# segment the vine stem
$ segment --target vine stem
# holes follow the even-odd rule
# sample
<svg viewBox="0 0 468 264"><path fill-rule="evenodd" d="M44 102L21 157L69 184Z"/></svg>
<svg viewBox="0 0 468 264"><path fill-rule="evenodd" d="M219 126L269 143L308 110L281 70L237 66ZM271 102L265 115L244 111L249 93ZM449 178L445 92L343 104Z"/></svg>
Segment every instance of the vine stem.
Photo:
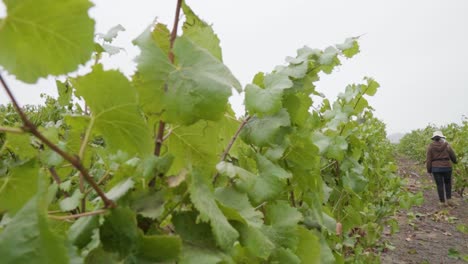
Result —
<svg viewBox="0 0 468 264"><path fill-rule="evenodd" d="M57 220L67 220L76 219L78 218L90 216L102 214L108 211L108 209L99 209L99 210L77 214L70 215L64 216L60 216L48 215L49 218Z"/></svg>
<svg viewBox="0 0 468 264"><path fill-rule="evenodd" d="M55 168L55 167L51 166L53 167L49 167L49 171L52 176L52 177L57 184L58 185L60 185L62 182ZM69 198L67 197L71 197L70 196L69 192L62 190L59 189L59 191L63 193L64 197ZM71 210L70 212L74 214L80 213L80 212L78 208ZM61 212L60 210L59 212Z"/></svg>
<svg viewBox="0 0 468 264"><path fill-rule="evenodd" d="M353 107L353 110L355 110L357 106L360 101L364 96L369 88L368 86L361 94L360 92L360 96L356 102ZM349 123L346 123L342 128L339 135L341 136L343 133L346 127L346 125Z"/></svg>
<svg viewBox="0 0 468 264"><path fill-rule="evenodd" d="M171 63L174 64L174 56L173 51L172 51L177 34L178 26L180 18L180 11L182 3L182 0L178 0L177 3L174 20L173 27L171 32L170 41L170 47L168 57ZM156 156L160 156L160 154L163 142L165 138L164 136L165 126L166 125L164 121L160 120L159 123L157 136L155 142L155 146L154 155ZM168 89L167 82L164 87L165 92Z"/></svg>
<svg viewBox="0 0 468 264"><path fill-rule="evenodd" d="M297 207L297 204L301 205L302 201L299 201L296 203L296 198L293 185L292 184L291 179L288 178L287 180L287 184L290 189L290 200L291 204L293 207ZM287 161L288 160L284 160L283 162L286 169L290 171L291 170L289 165Z"/></svg>
<svg viewBox="0 0 468 264"><path fill-rule="evenodd" d="M92 129L94 126L95 118L93 117L91 117L90 124L89 124L84 137L82 143L80 147L79 154L79 159L82 160L83 160L87 144L91 135Z"/></svg>
<svg viewBox="0 0 468 264"><path fill-rule="evenodd" d="M163 223L169 215L171 215L174 211L174 210L178 208L189 195L189 193L187 192L185 192L180 200L170 209L161 217L160 223Z"/></svg>
<svg viewBox="0 0 468 264"><path fill-rule="evenodd" d="M234 135L231 139L228 145L222 154L220 160L220 162L225 161L226 158L228 154L238 137L241 131L251 118L252 116L248 115L243 121ZM217 172L214 176L212 181L213 185L216 183L217 179L219 176L219 172Z"/></svg>
<svg viewBox="0 0 468 264"><path fill-rule="evenodd" d="M17 134L22 134L26 132L24 130L20 128L6 127L0 127L0 132L3 132Z"/></svg>
<svg viewBox="0 0 468 264"><path fill-rule="evenodd" d="M293 207L298 207L296 206L295 197L294 190L292 189L290 192L290 200ZM287 179L287 183L290 188L292 185L290 179Z"/></svg>
<svg viewBox="0 0 468 264"><path fill-rule="evenodd" d="M100 185L111 175L108 169L103 176L98 180L97 185ZM89 193L92 189L89 189L85 191L84 195L88 195Z"/></svg>
<svg viewBox="0 0 468 264"><path fill-rule="evenodd" d="M81 144L78 156L80 160L83 160L85 155L86 147L90 138L92 132L92 128L94 127L95 118L91 116L90 124L89 124L84 137L81 143ZM81 211L84 212L86 211L86 198L87 194L85 191L85 186L84 184L85 180L82 173L80 173L79 178L79 189L82 194L84 194L82 199L81 200ZM87 105L86 107L85 114L87 114ZM99 183L96 184L99 185Z"/></svg>
<svg viewBox="0 0 468 264"><path fill-rule="evenodd" d="M23 130L30 133L37 138L51 149L73 165L83 176L101 198L103 201L106 208L114 207L115 205L113 201L107 198L105 194L92 178L86 169L80 161L80 159L64 151L38 131L37 127L30 121L19 105L17 101L6 82L4 80L0 73L0 81L11 101L15 109L19 115L23 123Z"/></svg>
<svg viewBox="0 0 468 264"><path fill-rule="evenodd" d="M183 0L177 0L177 4L175 14L173 26L171 33L170 40L170 47L168 57L171 63L174 64L174 55L172 50L177 34L178 26L180 18L180 11ZM168 138L164 135L166 124L163 120L159 120L158 129L157 135L155 140L155 144L154 155L160 157L163 141ZM155 185L157 174L149 181L148 186L153 188ZM165 82L164 89L165 93L168 89L168 86Z"/></svg>
<svg viewBox="0 0 468 264"><path fill-rule="evenodd" d="M161 120L160 119L158 127L158 131L157 136L155 142L155 146L154 155L156 156L160 156L160 154L162 146L164 139L165 122Z"/></svg>
<svg viewBox="0 0 468 264"><path fill-rule="evenodd" d="M330 167L334 165L337 161L335 160L331 162L319 170L321 171L321 172Z"/></svg>
<svg viewBox="0 0 468 264"><path fill-rule="evenodd" d="M52 177L57 184L58 185L60 185L62 182L60 178L57 173L57 172L54 167L51 167L48 169ZM69 197L70 196L68 192L66 191L62 191L65 197Z"/></svg>
<svg viewBox="0 0 468 264"><path fill-rule="evenodd" d="M84 137L82 141L78 155L78 159L82 160L84 159L84 155L86 148L87 143L92 130L93 122L94 119L92 118L89 125L87 129ZM79 176L79 189L81 194L84 194L81 200L81 210L82 212L86 212L86 197L85 190L84 177L82 173L80 173ZM85 114L87 114L87 105L85 105Z"/></svg>

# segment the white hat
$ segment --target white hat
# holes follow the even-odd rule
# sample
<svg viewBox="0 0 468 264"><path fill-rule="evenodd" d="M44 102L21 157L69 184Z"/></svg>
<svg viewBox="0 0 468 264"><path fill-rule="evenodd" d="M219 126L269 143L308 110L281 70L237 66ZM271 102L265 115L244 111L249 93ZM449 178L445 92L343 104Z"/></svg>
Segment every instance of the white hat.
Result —
<svg viewBox="0 0 468 264"><path fill-rule="evenodd" d="M430 139L434 139L436 137L445 138L445 137L442 133L441 131L435 131L433 134L432 138Z"/></svg>

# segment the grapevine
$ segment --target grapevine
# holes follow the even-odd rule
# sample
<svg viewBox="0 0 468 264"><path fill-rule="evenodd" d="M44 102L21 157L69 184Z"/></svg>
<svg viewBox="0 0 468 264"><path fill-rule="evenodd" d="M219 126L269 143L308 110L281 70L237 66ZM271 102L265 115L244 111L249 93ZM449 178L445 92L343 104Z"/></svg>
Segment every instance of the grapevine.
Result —
<svg viewBox="0 0 468 264"><path fill-rule="evenodd" d="M183 1L177 0L172 31L163 23L152 24L131 42L140 49L136 71L130 79L117 70L105 70L99 59L103 53L115 52L108 47L119 30L118 26L102 36L104 43L95 43L94 21L87 15L91 4L88 0L43 1L6 1L7 15L0 23L0 80L13 104L0 107L0 217L0 254L4 263L26 263L34 259L35 263L345 263L377 261L380 253L375 249L385 225L401 204L408 206L417 199L404 191L393 158L393 148L386 138L385 125L375 117L367 99L378 91L379 83L367 77L359 84L351 84L332 102L315 88L322 74L333 74L333 69L359 52L358 37L322 50L303 47L270 72L259 72L244 88L223 62L220 41L210 25L204 21ZM58 98L47 97L44 107L20 106L3 77L7 72L23 82L34 83L43 77L69 74L88 61L94 61L89 73L57 81ZM246 115L237 119L228 101L233 89L245 92ZM49 17L43 18L31 11L45 6ZM183 15L182 32L178 32L181 11ZM15 49L18 42L29 43ZM86 106L75 103L77 99L82 100Z"/></svg>

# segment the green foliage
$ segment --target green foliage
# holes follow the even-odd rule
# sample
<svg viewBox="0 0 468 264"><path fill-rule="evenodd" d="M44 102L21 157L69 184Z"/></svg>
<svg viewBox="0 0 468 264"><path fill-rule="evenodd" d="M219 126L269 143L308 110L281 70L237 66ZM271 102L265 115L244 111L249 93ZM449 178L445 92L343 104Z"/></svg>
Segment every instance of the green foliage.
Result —
<svg viewBox="0 0 468 264"><path fill-rule="evenodd" d="M12 219L0 233L0 252L6 263L20 263L33 258L40 263L147 263L173 262L184 263L365 263L375 261L379 256L361 253L377 244L386 220L402 204L409 206L417 199L401 190L401 180L396 176L391 144L386 140L385 125L374 117L367 99L378 91L379 83L367 77L362 83L349 85L332 103L314 87L322 74L331 74L342 58L350 58L359 52L358 38L349 38L343 43L320 50L304 47L271 72L258 74L245 88L246 117L236 118L228 102L233 88L240 92L241 85L222 61L220 42L212 27L197 16L185 2L181 9L185 15L183 30L171 44L171 34L164 24L150 25L133 43L142 51L136 59L137 71L131 80L116 70L105 70L99 62L101 54L115 52L107 46L123 28L118 26L99 36L105 43L95 45L95 62L88 74L56 82L59 98L47 97L44 107L27 106L22 109L42 134L52 143L77 160L71 163L22 129L22 122L11 105L0 106L0 130L17 133L0 133L0 216ZM7 18L0 22L0 36L9 40L0 46L0 65L23 81L34 82L40 77L69 73L88 59L93 45L93 21L86 16L90 4L84 0L71 0L58 3L43 0L23 2L18 10L14 1L7 1ZM101 190L116 206L103 209L103 201L96 189ZM26 45L16 50L10 45L22 42L39 44L38 50ZM15 25L17 16L35 23ZM15 26L27 33L9 36ZM45 32L28 33L31 28L40 26ZM65 220L61 228L51 228L52 223ZM59 15L64 6L72 8L70 12ZM82 99L86 107L73 103L77 98ZM44 187L51 189L45 203ZM38 14L47 14L42 21L36 21ZM83 181L83 168L91 175ZM50 50L61 55L50 59ZM12 61L18 61L18 68L12 67ZM158 154L156 144L163 144ZM37 9L51 11L37 13Z"/></svg>
<svg viewBox="0 0 468 264"><path fill-rule="evenodd" d="M287 75L277 74L279 73L274 73L264 77L262 87L260 87L255 84L248 84L245 90L246 94L246 107L248 111L252 114L257 114L261 115L268 114L274 114L278 112L282 107L282 99L284 90L293 86L293 82L289 79Z"/></svg>
<svg viewBox="0 0 468 264"><path fill-rule="evenodd" d="M110 151L113 152L120 150L132 155L137 153L141 156L145 156L150 154L152 141L150 131L144 119L139 112L137 102L137 94L124 75L116 71L104 71L101 65L96 65L90 74L71 80L76 90L75 94L85 100L92 112L91 119L88 129L91 133L95 132L103 137Z"/></svg>
<svg viewBox="0 0 468 264"><path fill-rule="evenodd" d="M194 171L191 176L191 184L189 189L194 207L200 212L200 221L209 222L210 224L217 243L222 249L230 249L238 237L238 232L230 225L225 216L216 204L215 197L206 179L206 175L202 175L199 171Z"/></svg>
<svg viewBox="0 0 468 264"><path fill-rule="evenodd" d="M219 120L222 116L225 110L228 99L231 94L231 88L233 87L240 91L241 87L240 84L227 67L214 57L205 49L198 46L187 37L181 36L175 42L173 51L178 64L168 77L168 89L165 95L164 105L166 110L166 120L171 123L178 123L186 125L190 125L201 119L208 120Z"/></svg>
<svg viewBox="0 0 468 264"><path fill-rule="evenodd" d="M37 195L30 199L20 211L16 213L14 217L6 228L0 235L0 251L3 263L27 263L33 259L37 263L69 263L69 256L68 254L75 250L73 248L67 249L65 240L50 229L47 219L46 204L44 204L44 195L38 194L44 191L40 191Z"/></svg>
<svg viewBox="0 0 468 264"><path fill-rule="evenodd" d="M397 147L398 152L416 161L423 163L426 159L426 155L427 147L431 142L432 133L438 129L438 128L430 125L423 129L419 129L412 131L401 138L399 143Z"/></svg>
<svg viewBox="0 0 468 264"><path fill-rule="evenodd" d="M119 207L112 210L110 214L106 216L102 225L99 230L99 235L103 248L105 251L118 253L120 257L124 257L134 251L137 245L138 237L138 230L136 227L136 218L134 212L127 208L123 208Z"/></svg>
<svg viewBox="0 0 468 264"><path fill-rule="evenodd" d="M36 163L34 160L9 168L9 172L4 176L0 178L0 211L9 211L14 213L24 206L37 192L37 184L36 184L38 177L37 173L38 169Z"/></svg>
<svg viewBox="0 0 468 264"><path fill-rule="evenodd" d="M139 259L152 263L156 262L171 261L176 260L179 256L181 249L181 239L175 236L165 235L152 235L150 236L143 236L141 239L141 245L138 251L138 255Z"/></svg>
<svg viewBox="0 0 468 264"><path fill-rule="evenodd" d="M83 64L89 60L94 47L93 41L94 31L94 22L87 13L92 5L88 0L70 0L57 2L53 0L28 0L24 1L6 0L7 16L0 22L0 37L2 41L0 45L0 65L13 74L20 80L30 83L34 83L41 77L64 74L77 69L79 64Z"/></svg>

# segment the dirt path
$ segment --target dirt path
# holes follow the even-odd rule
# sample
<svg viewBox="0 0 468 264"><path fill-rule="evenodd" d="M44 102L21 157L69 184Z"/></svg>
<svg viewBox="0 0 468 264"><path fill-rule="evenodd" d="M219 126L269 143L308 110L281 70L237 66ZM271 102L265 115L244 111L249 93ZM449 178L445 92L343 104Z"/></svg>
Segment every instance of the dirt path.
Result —
<svg viewBox="0 0 468 264"><path fill-rule="evenodd" d="M468 227L468 201L466 191L463 199L457 194L453 195L454 200L458 201L459 206L455 207L440 207L435 187L435 185L432 180L425 172L423 165L401 158L399 161L399 174L408 179L408 189L414 193L422 191L424 196L424 203L420 206L414 207L406 211L401 211L395 216L400 226L400 231L392 236L388 230L384 234L384 239L396 248L387 251L382 254L381 262L385 264L414 263L468 263L468 260L463 261L463 257L468 258L468 236L466 228ZM464 234L460 229L465 228Z"/></svg>

